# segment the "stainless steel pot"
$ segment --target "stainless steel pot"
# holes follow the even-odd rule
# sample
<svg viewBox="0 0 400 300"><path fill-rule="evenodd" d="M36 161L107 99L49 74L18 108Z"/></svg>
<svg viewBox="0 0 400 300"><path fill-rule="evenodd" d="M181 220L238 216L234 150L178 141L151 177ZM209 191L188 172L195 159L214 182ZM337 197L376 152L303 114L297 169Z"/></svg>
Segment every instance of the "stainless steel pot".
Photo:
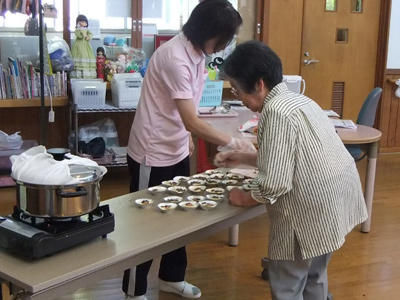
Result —
<svg viewBox="0 0 400 300"><path fill-rule="evenodd" d="M104 175L101 169L97 167L90 167L78 165L70 165L71 176L78 179L79 183L71 185L59 185L33 184L14 179L17 185L17 206L26 213L33 216L45 218L64 218L80 216L90 212L98 206L100 199L99 190L100 192L100 181Z"/></svg>

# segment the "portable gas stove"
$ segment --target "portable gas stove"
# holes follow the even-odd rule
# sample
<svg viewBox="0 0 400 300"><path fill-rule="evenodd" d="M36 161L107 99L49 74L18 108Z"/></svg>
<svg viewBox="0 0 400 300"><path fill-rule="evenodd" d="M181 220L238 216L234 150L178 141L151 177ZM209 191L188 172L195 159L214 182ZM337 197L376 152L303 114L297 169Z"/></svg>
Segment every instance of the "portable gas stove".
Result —
<svg viewBox="0 0 400 300"><path fill-rule="evenodd" d="M99 236L105 237L114 230L114 216L110 211L108 205L99 206L88 214L79 217L67 218L41 218L32 216L15 207L12 215L5 217L0 217L0 247L4 248L13 253L26 258L32 259L47 256L63 250L88 241Z"/></svg>

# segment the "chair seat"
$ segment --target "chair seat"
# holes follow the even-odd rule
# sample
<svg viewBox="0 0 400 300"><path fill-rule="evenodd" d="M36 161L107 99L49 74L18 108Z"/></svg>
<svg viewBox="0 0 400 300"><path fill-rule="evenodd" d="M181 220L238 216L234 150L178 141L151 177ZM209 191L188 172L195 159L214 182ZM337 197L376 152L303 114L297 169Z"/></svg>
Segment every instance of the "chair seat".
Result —
<svg viewBox="0 0 400 300"><path fill-rule="evenodd" d="M362 159L365 155L363 151L361 150L360 146L356 145L346 145L346 148L354 159L356 161L358 161Z"/></svg>

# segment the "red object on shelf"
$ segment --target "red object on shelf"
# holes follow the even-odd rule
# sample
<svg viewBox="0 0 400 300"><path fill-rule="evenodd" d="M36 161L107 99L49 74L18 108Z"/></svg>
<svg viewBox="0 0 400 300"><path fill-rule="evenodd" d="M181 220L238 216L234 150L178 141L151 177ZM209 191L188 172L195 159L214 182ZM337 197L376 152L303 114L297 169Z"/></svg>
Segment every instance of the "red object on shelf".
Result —
<svg viewBox="0 0 400 300"><path fill-rule="evenodd" d="M197 164L197 173L201 173L207 170L216 168L216 166L215 166L209 162L208 157L207 149L205 141L199 138L198 138Z"/></svg>
<svg viewBox="0 0 400 300"><path fill-rule="evenodd" d="M154 42L155 40L154 47L155 51L158 48L164 43L173 38L176 35L172 35L162 34L163 35L156 34L155 37Z"/></svg>

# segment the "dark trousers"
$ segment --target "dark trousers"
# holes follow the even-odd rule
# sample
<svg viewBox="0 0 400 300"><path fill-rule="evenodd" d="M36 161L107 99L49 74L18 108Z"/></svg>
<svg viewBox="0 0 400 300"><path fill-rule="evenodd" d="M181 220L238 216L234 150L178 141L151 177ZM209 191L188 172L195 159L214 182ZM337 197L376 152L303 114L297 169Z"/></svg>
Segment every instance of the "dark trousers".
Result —
<svg viewBox="0 0 400 300"><path fill-rule="evenodd" d="M165 281L175 282L179 282L184 280L187 263L186 249L183 247L163 255L161 259L159 271L159 278ZM176 176L189 176L190 172L189 157L186 157L184 160L174 165L166 167L151 167L149 179L148 183L148 187L160 185L162 181L173 179ZM147 288L147 277L153 260L151 260L136 266L134 295L136 296L145 295ZM130 177L130 191L133 192L138 191L140 179L140 164L138 163L128 156L127 158ZM131 295L133 294L129 287L129 283L131 279L131 270L129 269L124 272L122 289L126 294Z"/></svg>

